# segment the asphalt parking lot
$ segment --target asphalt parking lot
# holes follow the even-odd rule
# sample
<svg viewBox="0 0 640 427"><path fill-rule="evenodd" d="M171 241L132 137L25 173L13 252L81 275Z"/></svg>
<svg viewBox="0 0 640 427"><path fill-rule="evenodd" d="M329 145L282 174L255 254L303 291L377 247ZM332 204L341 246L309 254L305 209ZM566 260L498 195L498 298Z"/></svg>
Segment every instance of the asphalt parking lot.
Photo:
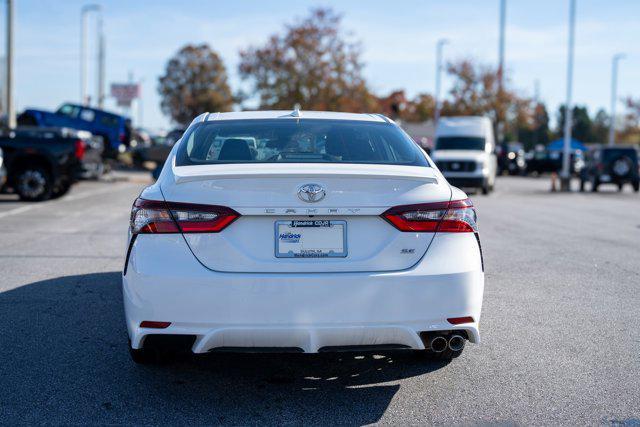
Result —
<svg viewBox="0 0 640 427"><path fill-rule="evenodd" d="M120 289L120 279L129 211L132 201L144 185L146 175L131 175L129 181L82 182L64 198L40 204L24 204L5 194L0 199L0 424L299 424L350 425L374 423L403 424L435 423L450 424L640 424L640 195L603 188L603 193L550 194L548 178L500 178L495 194L472 196L478 210L487 273L480 346L469 345L461 357L446 365L422 360L412 353L312 355L216 355L183 360L166 367L139 367L129 360Z"/></svg>

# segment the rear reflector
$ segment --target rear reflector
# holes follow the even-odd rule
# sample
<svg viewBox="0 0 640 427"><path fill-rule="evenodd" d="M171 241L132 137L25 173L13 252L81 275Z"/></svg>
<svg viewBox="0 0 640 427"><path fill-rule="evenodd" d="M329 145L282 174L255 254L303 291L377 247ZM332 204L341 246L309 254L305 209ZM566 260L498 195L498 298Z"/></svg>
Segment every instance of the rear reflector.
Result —
<svg viewBox="0 0 640 427"><path fill-rule="evenodd" d="M133 205L131 214L130 229L133 234L180 233L215 233L221 231L238 218L240 214L230 208L222 206L158 201L152 201L138 198Z"/></svg>
<svg viewBox="0 0 640 427"><path fill-rule="evenodd" d="M474 321L473 317L469 316L465 317L448 318L447 321L450 323L454 325L469 323L473 323Z"/></svg>
<svg viewBox="0 0 640 427"><path fill-rule="evenodd" d="M145 328L164 329L170 326L172 322L151 321L143 321L140 323L140 327Z"/></svg>
<svg viewBox="0 0 640 427"><path fill-rule="evenodd" d="M382 214L383 218L385 219L401 231L408 232L477 232L476 213L472 203L469 199L453 201L399 206L391 208Z"/></svg>

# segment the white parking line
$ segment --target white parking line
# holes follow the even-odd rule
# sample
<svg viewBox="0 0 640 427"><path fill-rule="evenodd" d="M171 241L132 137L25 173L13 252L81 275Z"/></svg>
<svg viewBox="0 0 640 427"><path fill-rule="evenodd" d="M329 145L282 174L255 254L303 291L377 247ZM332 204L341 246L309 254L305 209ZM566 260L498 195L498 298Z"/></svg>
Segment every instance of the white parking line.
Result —
<svg viewBox="0 0 640 427"><path fill-rule="evenodd" d="M77 194L70 195L59 199L23 206L4 212L0 213L0 219L10 216L22 213L37 208L63 202L81 200L90 197L111 192L112 192L124 186L122 185L115 185L99 190L89 191Z"/></svg>

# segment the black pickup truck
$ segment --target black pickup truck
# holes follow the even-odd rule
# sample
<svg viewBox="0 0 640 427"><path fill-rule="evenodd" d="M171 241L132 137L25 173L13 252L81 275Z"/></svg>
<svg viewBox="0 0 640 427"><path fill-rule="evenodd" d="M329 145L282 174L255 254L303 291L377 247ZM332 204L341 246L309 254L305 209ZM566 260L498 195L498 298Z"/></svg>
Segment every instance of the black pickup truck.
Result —
<svg viewBox="0 0 640 427"><path fill-rule="evenodd" d="M86 144L82 139L57 133L35 132L31 130L23 130L19 128L11 131L4 131L0 136L0 144L3 154L7 177L3 190L13 190L22 200L31 201L42 201L65 194L76 180L82 169L81 162L85 154Z"/></svg>

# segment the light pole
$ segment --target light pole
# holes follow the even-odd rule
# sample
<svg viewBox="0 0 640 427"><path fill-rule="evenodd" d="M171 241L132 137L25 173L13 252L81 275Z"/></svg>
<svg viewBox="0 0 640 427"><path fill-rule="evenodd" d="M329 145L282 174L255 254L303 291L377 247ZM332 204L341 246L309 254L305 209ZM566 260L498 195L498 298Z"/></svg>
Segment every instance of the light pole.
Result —
<svg viewBox="0 0 640 427"><path fill-rule="evenodd" d="M440 113L440 92L441 82L442 60L442 56L443 46L448 43L448 39L438 39L436 46L436 63L435 94L434 99L435 103L434 116L434 128L436 127L439 119Z"/></svg>
<svg viewBox="0 0 640 427"><path fill-rule="evenodd" d="M571 178L570 165L571 139L572 125L572 91L574 46L575 26L575 18L576 0L570 0L569 15L569 34L568 51L567 74L567 88L565 110L564 137L563 158L561 177L561 191L570 191L570 182Z"/></svg>
<svg viewBox="0 0 640 427"><path fill-rule="evenodd" d="M97 68L97 102L98 108L102 109L104 105L104 86L105 64L105 47L103 27L103 20L101 10L98 17L97 28L97 43L98 47Z"/></svg>
<svg viewBox="0 0 640 427"><path fill-rule="evenodd" d="M615 143L615 127L616 115L617 93L617 85L618 63L621 59L624 59L625 55L621 53L617 53L612 58L612 66L611 89L611 101L610 120L610 124L608 138L608 145L612 147Z"/></svg>
<svg viewBox="0 0 640 427"><path fill-rule="evenodd" d="M499 54L498 77L498 108L502 107L504 84L504 76L505 48L505 35L506 13L506 0L500 0L500 20L499 43ZM497 118L498 143L502 143L504 138L504 123L501 116L499 114Z"/></svg>
<svg viewBox="0 0 640 427"><path fill-rule="evenodd" d="M80 47L80 99L82 104L87 105L88 103L88 82L87 77L88 71L87 56L86 52L87 48L87 15L91 12L100 12L101 8L100 5L94 4L83 5L81 9L81 24Z"/></svg>
<svg viewBox="0 0 640 427"><path fill-rule="evenodd" d="M13 0L6 0L6 27L7 31L6 38L6 99L7 121L7 125L10 130L16 127L16 117L13 102L13 27L14 13Z"/></svg>

